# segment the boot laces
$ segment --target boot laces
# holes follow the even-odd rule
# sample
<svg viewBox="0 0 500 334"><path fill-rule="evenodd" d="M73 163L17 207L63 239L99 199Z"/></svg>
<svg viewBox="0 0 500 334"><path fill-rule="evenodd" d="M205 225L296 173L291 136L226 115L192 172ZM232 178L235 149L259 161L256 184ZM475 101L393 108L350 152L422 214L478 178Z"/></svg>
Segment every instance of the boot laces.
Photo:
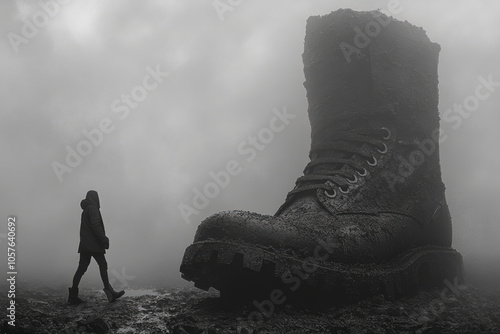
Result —
<svg viewBox="0 0 500 334"><path fill-rule="evenodd" d="M367 166L373 167L377 165L378 161L375 156L375 151L381 154L386 154L388 150L387 145L383 142L391 138L391 133L389 129L385 127L379 128L365 127L359 128L354 132L339 132L326 143L312 145L310 152L311 161L307 165L304 170L304 176L298 178L294 189L287 194L287 201L293 195L307 191L321 189L325 189L325 195L330 198L336 197L337 193L337 189L344 194L348 192L351 185L357 182L359 178L368 175Z"/></svg>

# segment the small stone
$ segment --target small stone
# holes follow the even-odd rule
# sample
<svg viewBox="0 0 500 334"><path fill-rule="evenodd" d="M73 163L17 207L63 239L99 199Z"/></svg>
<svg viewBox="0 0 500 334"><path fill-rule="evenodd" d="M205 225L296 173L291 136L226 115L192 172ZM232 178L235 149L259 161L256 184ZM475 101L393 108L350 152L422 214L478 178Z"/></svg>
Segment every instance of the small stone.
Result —
<svg viewBox="0 0 500 334"><path fill-rule="evenodd" d="M104 334L109 332L109 327L103 319L98 317L94 315L92 315L86 320L85 324L87 328L98 334Z"/></svg>

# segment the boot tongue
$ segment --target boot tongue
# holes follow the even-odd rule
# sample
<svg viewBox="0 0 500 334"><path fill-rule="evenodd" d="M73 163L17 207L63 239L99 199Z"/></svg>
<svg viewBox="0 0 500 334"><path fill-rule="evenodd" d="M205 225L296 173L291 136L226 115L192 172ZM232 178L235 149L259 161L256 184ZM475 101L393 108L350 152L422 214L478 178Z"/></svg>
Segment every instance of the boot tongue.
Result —
<svg viewBox="0 0 500 334"><path fill-rule="evenodd" d="M366 116L359 115L358 117L354 117L351 115L348 117L339 117L335 119L331 119L331 125L326 127L329 131L323 131L317 134L315 140L313 138L313 142L321 143L344 142L338 138L338 133L347 133L362 134L364 129L369 128L369 122ZM352 168L342 163L332 163L330 164L322 164L314 167L311 172L318 173L335 170L343 171L348 173L352 172ZM318 158L332 158L351 159L355 158L355 153L344 152L332 150L322 151L315 154L311 159ZM359 147L363 147L363 143L356 143ZM353 145L353 143L348 143L344 141L345 144Z"/></svg>
<svg viewBox="0 0 500 334"><path fill-rule="evenodd" d="M389 105L383 108L376 108L368 110L351 112L340 112L332 115L324 120L317 130L312 136L312 145L316 144L333 143L349 145L351 148L354 144L359 149L365 151L369 151L369 145L359 142L353 142L346 140L342 140L342 133L359 135L373 138L373 132L385 126L391 126L395 121L395 105ZM320 158L330 158L351 159L356 160L357 153L346 152L335 150L325 150L325 151L311 153L311 159ZM318 173L336 170L350 174L354 172L352 168L342 163L331 163L329 164L323 164L315 166L311 171L313 173Z"/></svg>

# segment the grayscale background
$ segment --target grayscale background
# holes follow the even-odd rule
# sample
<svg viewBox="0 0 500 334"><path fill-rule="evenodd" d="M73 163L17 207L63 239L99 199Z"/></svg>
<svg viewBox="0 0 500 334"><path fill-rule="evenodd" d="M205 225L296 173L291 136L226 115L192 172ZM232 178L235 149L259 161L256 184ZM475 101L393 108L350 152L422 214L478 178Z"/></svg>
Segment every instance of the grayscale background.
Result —
<svg viewBox="0 0 500 334"><path fill-rule="evenodd" d="M2 194L0 204L0 268L6 268L7 215L17 215L17 241L18 281L43 281L69 285L77 265L81 201L89 188L99 191L106 232L111 241L107 256L110 272L131 275L129 285L181 284L179 266L185 248L191 243L198 224L209 215L222 210L239 209L273 215L307 163L310 138L302 60L306 18L312 15L323 15L339 8L359 10L387 9L388 1L248 0L219 16L211 0L156 0L142 1L120 0L73 0L61 6L55 15L15 50L8 37L10 32L21 36L24 22L42 9L37 1L0 1L0 187ZM448 138L441 146L442 173L454 228L453 244L464 256L467 273L473 279L493 282L499 277L491 265L500 263L500 160L498 145L500 141L500 91L499 87L459 124L442 119L441 126ZM500 1L400 0L400 11L394 18L422 26L432 41L441 44L439 70L440 110L442 114L475 93L480 75L500 83L500 19ZM52 166L54 161L65 163L67 145L74 149L84 138L82 131L96 129L105 117L115 126L80 164L59 180ZM201 190L212 180L209 173L224 170L230 160L239 161L242 170L187 223L179 209L180 205L192 206L196 189ZM249 162L237 149L269 124L274 108L284 109L297 116ZM157 68L170 74L122 120L112 109L112 103L142 84L148 68ZM83 286L99 283L98 266L94 262L82 281Z"/></svg>

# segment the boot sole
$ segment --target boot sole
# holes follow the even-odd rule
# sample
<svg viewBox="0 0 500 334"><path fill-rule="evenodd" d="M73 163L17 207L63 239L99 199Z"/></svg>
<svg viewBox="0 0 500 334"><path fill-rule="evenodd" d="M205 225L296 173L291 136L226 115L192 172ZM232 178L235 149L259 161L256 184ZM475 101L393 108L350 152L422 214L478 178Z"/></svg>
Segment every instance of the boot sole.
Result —
<svg viewBox="0 0 500 334"><path fill-rule="evenodd" d="M216 241L205 241L193 244L186 249L180 269L183 278L194 283L195 287L206 290L212 287L220 291L222 298L233 301L250 299L269 295L270 291L279 290L286 295L288 300L309 300L316 302L334 303L359 300L373 295L382 294L390 298L397 298L402 296L415 294L418 290L442 285L448 280L456 284L465 281L461 254L450 248L431 246L425 246L412 249L392 260L381 264L347 264L325 262L321 263L298 259L272 251L248 245Z"/></svg>

